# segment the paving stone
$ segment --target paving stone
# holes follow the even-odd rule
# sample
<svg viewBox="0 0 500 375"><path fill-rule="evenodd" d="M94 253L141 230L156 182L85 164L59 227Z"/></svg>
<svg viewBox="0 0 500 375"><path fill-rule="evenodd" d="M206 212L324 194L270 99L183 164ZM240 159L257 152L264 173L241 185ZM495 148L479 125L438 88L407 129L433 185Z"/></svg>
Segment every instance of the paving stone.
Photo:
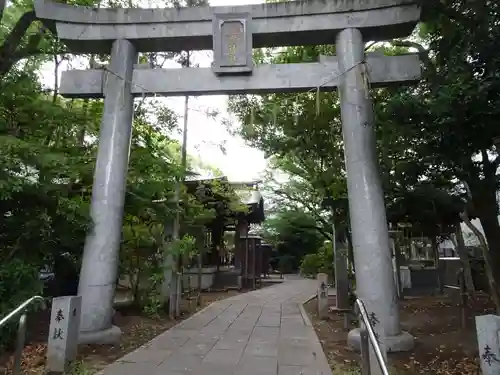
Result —
<svg viewBox="0 0 500 375"><path fill-rule="evenodd" d="M197 330L197 331L202 329L208 324L209 324L212 319L208 320L194 320L196 321L186 323L182 328L190 330Z"/></svg>
<svg viewBox="0 0 500 375"><path fill-rule="evenodd" d="M149 374L153 374L157 372L158 367L155 363L139 362L115 362L103 369L103 374L108 375L126 375Z"/></svg>
<svg viewBox="0 0 500 375"><path fill-rule="evenodd" d="M262 310L261 316L276 315L281 316L282 312L281 313L281 308L280 306L277 308L267 308L265 306Z"/></svg>
<svg viewBox="0 0 500 375"><path fill-rule="evenodd" d="M280 328L278 327L255 327L251 334L250 339L261 339L277 338L280 333Z"/></svg>
<svg viewBox="0 0 500 375"><path fill-rule="evenodd" d="M187 337L198 332L198 330L190 330L179 328L175 325L174 327L151 340L150 342L152 342L156 341L159 337L166 338L170 338Z"/></svg>
<svg viewBox="0 0 500 375"><path fill-rule="evenodd" d="M215 341L210 343L201 343L191 339L183 345L181 349L183 354L192 355L204 356L205 355L212 349L215 343Z"/></svg>
<svg viewBox="0 0 500 375"><path fill-rule="evenodd" d="M331 375L318 340L312 327L304 324L297 301L302 301L316 290L316 281L303 280L291 281L287 280L282 284L230 298L222 302L218 302L187 319L170 330L160 335L147 344L104 369L101 375L291 375ZM314 353L319 353L322 357L314 359Z"/></svg>
<svg viewBox="0 0 500 375"><path fill-rule="evenodd" d="M248 340L248 339L253 332L254 331L252 328L246 329L242 329L238 327L234 326L235 327L231 327L223 333L220 339L220 340L229 339L243 339Z"/></svg>
<svg viewBox="0 0 500 375"><path fill-rule="evenodd" d="M257 326L266 327L280 327L281 323L281 315L279 314L262 314L258 320L256 324Z"/></svg>
<svg viewBox="0 0 500 375"><path fill-rule="evenodd" d="M159 350L155 349L143 348L134 351L117 360L117 362L124 363L150 363L158 365L164 361L168 357L173 353L173 350L163 349Z"/></svg>
<svg viewBox="0 0 500 375"><path fill-rule="evenodd" d="M197 329L186 329L176 326L161 334L151 341L153 342L157 340L165 339L170 338L168 339L180 338L178 339L184 338L188 338L198 333L200 331Z"/></svg>
<svg viewBox="0 0 500 375"><path fill-rule="evenodd" d="M225 364L211 363L202 363L191 375L233 375L236 369L236 365Z"/></svg>
<svg viewBox="0 0 500 375"><path fill-rule="evenodd" d="M278 368L278 375L327 375L317 371L319 370L315 367L293 366L287 366L279 365Z"/></svg>
<svg viewBox="0 0 500 375"><path fill-rule="evenodd" d="M248 337L247 337L240 339L228 339L224 337L218 341L214 347L214 349L220 349L224 350L233 349L238 349L243 350L247 345L248 341Z"/></svg>
<svg viewBox="0 0 500 375"><path fill-rule="evenodd" d="M244 351L244 356L253 356L274 357L278 357L278 347L276 342L249 342Z"/></svg>
<svg viewBox="0 0 500 375"><path fill-rule="evenodd" d="M279 340L277 336L253 336L255 337L251 337L248 341L248 345L263 344L275 345L277 348Z"/></svg>
<svg viewBox="0 0 500 375"><path fill-rule="evenodd" d="M285 305L282 307L281 314L284 317L290 315L300 315L300 309L298 305L296 304L292 304L288 305Z"/></svg>
<svg viewBox="0 0 500 375"><path fill-rule="evenodd" d="M220 349L213 349L204 357L203 363L212 363L224 365L232 365L236 366L241 358L243 351L242 349L230 349L226 350Z"/></svg>
<svg viewBox="0 0 500 375"><path fill-rule="evenodd" d="M296 347L285 345L283 345L278 347L278 363L281 365L307 366L313 364L316 358L316 352L308 347Z"/></svg>
<svg viewBox="0 0 500 375"><path fill-rule="evenodd" d="M249 314L247 314L245 309L244 312L237 317L236 322L243 323L246 321L251 322L256 322L260 316L261 315L261 311L256 311Z"/></svg>
<svg viewBox="0 0 500 375"><path fill-rule="evenodd" d="M185 354L177 354L169 357L163 362L158 366L157 371L167 371L185 373L194 372L198 368L202 361L203 357L201 356ZM137 373L146 375L148 373L141 372Z"/></svg>
<svg viewBox="0 0 500 375"><path fill-rule="evenodd" d="M200 333L194 336L190 339L198 343L214 344L220 339L222 334L220 335L208 334L204 334Z"/></svg>
<svg viewBox="0 0 500 375"><path fill-rule="evenodd" d="M248 356L249 357L243 356L235 371L234 375L277 375L277 359L272 357Z"/></svg>
<svg viewBox="0 0 500 375"><path fill-rule="evenodd" d="M307 347L311 344L311 340L308 338L280 338L278 344L281 345L287 345L293 347Z"/></svg>
<svg viewBox="0 0 500 375"><path fill-rule="evenodd" d="M299 314L284 316L281 319L281 325L285 326L288 325L304 325L304 321L301 314L299 312Z"/></svg>
<svg viewBox="0 0 500 375"><path fill-rule="evenodd" d="M175 350L185 344L189 340L189 336L183 337L170 337L161 335L156 338L144 346L146 348L149 350L155 350L159 351L164 350Z"/></svg>
<svg viewBox="0 0 500 375"><path fill-rule="evenodd" d="M285 326L281 326L280 335L280 337L287 338L303 338L307 339L310 338L310 332L313 328L306 326L300 326L289 325Z"/></svg>
<svg viewBox="0 0 500 375"><path fill-rule="evenodd" d="M223 336L223 334L227 329L227 327L226 327L222 329L219 327L210 327L210 328L202 330L196 335L192 337L194 338L199 335L210 338L214 338L218 340Z"/></svg>
<svg viewBox="0 0 500 375"><path fill-rule="evenodd" d="M239 316L239 314L235 314L229 315L225 314L227 315L223 315L215 317L209 324L212 325L218 325L227 327L228 326Z"/></svg>
<svg viewBox="0 0 500 375"><path fill-rule="evenodd" d="M239 318L233 322L233 325L237 326L243 329L246 329L253 328L258 320L258 316L250 318Z"/></svg>

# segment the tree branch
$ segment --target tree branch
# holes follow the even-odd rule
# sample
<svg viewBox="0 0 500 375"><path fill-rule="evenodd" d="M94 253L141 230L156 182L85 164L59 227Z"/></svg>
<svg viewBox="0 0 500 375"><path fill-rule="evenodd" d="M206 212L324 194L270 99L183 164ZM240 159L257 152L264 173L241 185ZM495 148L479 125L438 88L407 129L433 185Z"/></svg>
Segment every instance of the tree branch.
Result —
<svg viewBox="0 0 500 375"><path fill-rule="evenodd" d="M301 200L282 190L277 189L273 191L276 195L280 195L286 198L291 201L302 205L306 208L314 215L315 219L326 227L330 227L331 224L317 213L315 208L309 204ZM307 228L315 229L327 239L332 241L332 235L325 229L318 226L307 226Z"/></svg>
<svg viewBox="0 0 500 375"><path fill-rule="evenodd" d="M325 229L318 226L308 225L301 225L302 228L313 229L315 229L316 230L328 240L332 241L332 235L325 230Z"/></svg>
<svg viewBox="0 0 500 375"><path fill-rule="evenodd" d="M432 60L430 59L428 50L420 44L416 42L405 40L394 40L390 42L393 46L399 47L403 47L414 48L418 50L418 53L421 60L428 68L432 70L432 73L435 77L437 72L435 66Z"/></svg>
<svg viewBox="0 0 500 375"><path fill-rule="evenodd" d="M0 48L0 77L6 74L16 62L23 58L28 56L36 50L37 53L41 52L37 48L40 41L43 35L42 31L29 37L27 46L17 51L17 49L28 29L37 18L34 10L26 12L22 15L10 33L6 38L3 44Z"/></svg>
<svg viewBox="0 0 500 375"><path fill-rule="evenodd" d="M471 190L468 183L464 180L462 182L464 186L467 196L468 199L471 203L472 201L472 195Z"/></svg>
<svg viewBox="0 0 500 375"><path fill-rule="evenodd" d="M3 17L3 13L6 5L6 0L0 0L0 23Z"/></svg>

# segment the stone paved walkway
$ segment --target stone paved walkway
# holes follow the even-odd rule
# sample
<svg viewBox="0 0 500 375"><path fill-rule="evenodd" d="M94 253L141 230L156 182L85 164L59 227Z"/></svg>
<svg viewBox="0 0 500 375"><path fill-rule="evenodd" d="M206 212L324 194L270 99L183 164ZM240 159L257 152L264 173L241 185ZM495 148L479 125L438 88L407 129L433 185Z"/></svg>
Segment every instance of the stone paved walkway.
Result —
<svg viewBox="0 0 500 375"><path fill-rule="evenodd" d="M284 283L233 297L215 303L152 340L147 344L110 365L102 371L102 375L331 375L326 358L313 328L301 305L315 293L316 284L314 280L287 279Z"/></svg>

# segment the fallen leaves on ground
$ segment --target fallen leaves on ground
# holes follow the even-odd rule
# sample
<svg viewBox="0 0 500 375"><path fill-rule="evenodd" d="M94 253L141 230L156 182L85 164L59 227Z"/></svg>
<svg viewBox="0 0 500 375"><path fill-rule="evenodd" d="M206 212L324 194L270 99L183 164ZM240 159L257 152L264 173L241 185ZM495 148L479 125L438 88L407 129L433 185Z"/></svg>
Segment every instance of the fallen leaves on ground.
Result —
<svg viewBox="0 0 500 375"><path fill-rule="evenodd" d="M468 309L468 324L465 330L460 329L460 308L447 297L441 296L413 298L401 302L401 318L403 329L407 330L416 337L416 346L412 352L404 353L389 353L389 362L395 374L453 375L476 375L480 373L475 329L474 324L474 316L490 313L492 308L491 303L487 297L479 295L476 299L470 301ZM306 307L332 369L343 367L359 367L360 356L348 348L346 343L348 331L344 329L343 315L331 312L327 320L320 320L315 312L316 304L314 299Z"/></svg>

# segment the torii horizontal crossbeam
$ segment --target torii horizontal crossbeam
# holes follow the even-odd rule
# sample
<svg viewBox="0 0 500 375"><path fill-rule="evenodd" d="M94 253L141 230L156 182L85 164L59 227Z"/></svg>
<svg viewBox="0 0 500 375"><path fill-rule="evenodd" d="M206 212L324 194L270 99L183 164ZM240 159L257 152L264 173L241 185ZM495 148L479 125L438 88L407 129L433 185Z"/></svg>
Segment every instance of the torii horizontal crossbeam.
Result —
<svg viewBox="0 0 500 375"><path fill-rule="evenodd" d="M213 38L212 21L215 13L249 13L252 19L253 48L304 45L322 45L335 43L335 35L342 30L348 28L356 28L361 30L365 39L369 41L387 40L410 35L419 20L421 11L419 0L307 0L239 6L148 9L95 8L63 4L48 0L36 0L35 5L36 14L73 52L88 53L109 53L113 40L126 39L132 41L139 52L155 52L193 50L213 50Z"/></svg>
<svg viewBox="0 0 500 375"><path fill-rule="evenodd" d="M340 73L336 56L322 57L319 62L311 63L260 65L255 66L252 75L244 76L216 76L210 68L148 69L137 67L133 71L132 92L133 96L154 95L168 96L238 94L251 94L277 92L303 92L319 87L323 91L331 91L338 86ZM409 54L397 56L383 56L376 54L367 54L367 63L369 79L371 84L384 86L418 81L420 77L420 62L417 54ZM97 70L72 70L63 72L61 82L60 93L66 97L81 98L102 98L106 75L113 74L103 69Z"/></svg>

